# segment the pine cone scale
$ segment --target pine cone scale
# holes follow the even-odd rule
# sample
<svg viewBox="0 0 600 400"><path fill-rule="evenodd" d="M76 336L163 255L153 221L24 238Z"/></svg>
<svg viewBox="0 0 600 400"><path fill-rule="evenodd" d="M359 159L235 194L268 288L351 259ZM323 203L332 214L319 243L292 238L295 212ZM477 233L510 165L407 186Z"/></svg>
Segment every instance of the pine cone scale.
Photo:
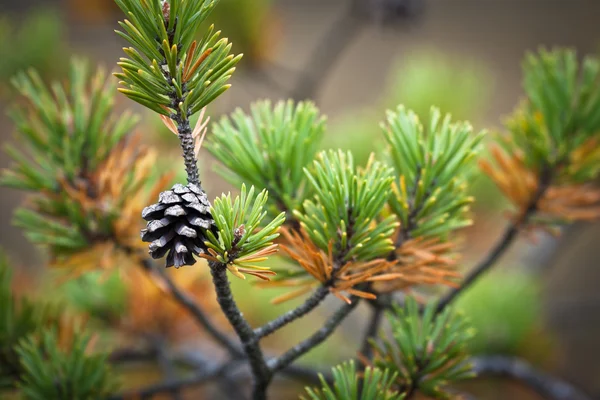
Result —
<svg viewBox="0 0 600 400"><path fill-rule="evenodd" d="M210 203L206 194L199 186L192 184L185 185L175 184L172 189L159 194L159 203L146 207L141 215L147 222L147 228L141 231L142 240L150 243L149 248L150 255L155 259L161 258L166 255L166 267L174 266L178 268L184 265L193 265L196 261L193 256L201 254L207 250L205 244L207 230L214 229L214 221L210 213Z"/></svg>

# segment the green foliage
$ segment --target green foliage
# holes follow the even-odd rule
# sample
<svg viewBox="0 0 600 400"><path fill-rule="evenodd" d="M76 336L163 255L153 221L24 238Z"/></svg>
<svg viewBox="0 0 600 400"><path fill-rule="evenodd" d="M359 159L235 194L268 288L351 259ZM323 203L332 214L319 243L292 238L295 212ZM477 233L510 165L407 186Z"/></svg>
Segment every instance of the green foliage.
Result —
<svg viewBox="0 0 600 400"><path fill-rule="evenodd" d="M270 101L262 101L253 104L249 115L239 109L232 114L231 118L225 117L213 127L213 133L208 140L207 149L227 168L218 170L227 180L237 186L243 182L269 190L271 199L270 212L274 214L284 211L297 209L307 195L306 177L303 170L314 159L319 142L323 136L325 121L312 103L277 102L273 107Z"/></svg>
<svg viewBox="0 0 600 400"><path fill-rule="evenodd" d="M437 398L450 398L445 391L445 387L452 382L472 377L471 367L467 361L467 344L474 334L472 329L460 315L452 315L450 309L446 308L441 314L436 314L436 305L432 303L426 306L421 316L418 303L411 297L407 297L405 307L394 306L393 312L387 313L393 335L390 340L382 338L381 342L373 342L376 352L373 364L382 369L386 368L398 374L396 382L401 391L419 391L425 395Z"/></svg>
<svg viewBox="0 0 600 400"><path fill-rule="evenodd" d="M126 283L123 281L122 272L118 271L112 272L107 277L107 272L103 271L99 272L96 271L85 273L78 277L65 283L62 287L61 292L69 303L74 305L78 311L95 318L103 322L108 322L113 321L121 316L125 310L126 300Z"/></svg>
<svg viewBox="0 0 600 400"><path fill-rule="evenodd" d="M356 168L351 154L340 151L320 152L312 170L305 169L306 174L316 193L313 199L304 201L303 211L294 210L294 214L315 244L327 252L331 240L334 258L368 260L388 254L393 248L391 237L398 225L395 216L380 218L382 210L385 205L393 178L391 169L371 158L366 168Z"/></svg>
<svg viewBox="0 0 600 400"><path fill-rule="evenodd" d="M102 399L107 398L119 388L108 366L107 354L87 355L86 350L90 342L90 336L85 334L75 336L73 342L69 344L70 349L66 351L59 349L59 337L55 330L51 329L46 331L39 337L30 337L23 340L17 350L20 357L24 372L22 378L21 390L23 398L29 400L41 400L52 399L61 400L84 399Z"/></svg>
<svg viewBox="0 0 600 400"><path fill-rule="evenodd" d="M567 166L566 173L570 179L580 182L589 180L597 175L600 169L600 151L597 150L600 137L600 62L595 58L587 56L579 66L575 51L559 49L552 51L541 50L536 54L528 54L523 65L524 79L523 84L527 97L508 124L513 144L522 151L529 166L538 169L547 166ZM587 144L591 154L579 155L575 151Z"/></svg>
<svg viewBox="0 0 600 400"><path fill-rule="evenodd" d="M226 84L242 55L235 57L229 55L231 46L226 39L219 39L220 32L213 33L213 26L209 29L201 40L195 42L194 38L200 25L210 13L218 1L212 0L150 0L142 2L138 0L114 0L129 19L119 23L123 30L116 32L134 46L124 49L129 58L122 58L119 63L124 73L115 74L122 80L121 84L126 87L118 89L133 100L163 115L178 114L180 118L186 119L200 110L230 87Z"/></svg>
<svg viewBox="0 0 600 400"><path fill-rule="evenodd" d="M60 309L55 305L34 302L24 297L17 297L11 290L12 272L5 254L0 251L0 370L0 390L12 388L20 381L23 370L16 347L23 338L36 333L47 327L56 326L60 315Z"/></svg>
<svg viewBox="0 0 600 400"><path fill-rule="evenodd" d="M75 59L71 64L70 77L70 88L62 86L57 82L52 83L49 88L45 85L37 72L31 70L27 73L21 73L14 78L13 84L27 101L29 106L16 106L10 113L19 134L17 138L28 152L30 157L25 156L23 152L11 146L6 147L8 154L16 162L12 169L4 172L1 183L21 190L58 192L60 185L59 178L73 181L97 167L107 156L110 151L133 127L138 120L126 112L117 118L112 118L114 99L114 86L107 80L104 72L101 68L91 77L87 63Z"/></svg>
<svg viewBox="0 0 600 400"><path fill-rule="evenodd" d="M390 197L390 206L400 219L403 231L416 237L428 235L445 235L451 231L470 224L467 213L473 198L468 195L467 186L467 179L475 160L484 133L474 134L471 126L465 122L452 122L449 114L442 119L439 109L432 108L428 125L425 129L414 112L406 110L402 105L395 112L389 111L387 117L387 124L382 125L388 145L387 153L396 173L394 192Z"/></svg>
<svg viewBox="0 0 600 400"><path fill-rule="evenodd" d="M476 331L474 336L468 343L469 351L474 354L509 354L518 355L527 339L537 328L542 306L540 302L540 288L536 278L530 274L511 270L485 276L458 298L455 307L465 314Z"/></svg>
<svg viewBox="0 0 600 400"><path fill-rule="evenodd" d="M320 377L322 388L306 388L310 400L400 400L404 398L404 394L399 393L392 388L397 375L387 370L381 370L377 368L367 367L364 372L364 377L360 377L357 371L354 361L350 361L333 368L333 385L328 384L321 374ZM302 395L300 399L306 399Z"/></svg>
<svg viewBox="0 0 600 400"><path fill-rule="evenodd" d="M18 72L26 68L35 68L46 73L62 72L61 66L62 62L56 62L64 57L65 50L61 43L65 43L62 36L64 23L55 11L47 9L41 9L28 14L18 28L14 23L15 18L4 15L0 18L0 64L0 79L4 84Z"/></svg>
<svg viewBox="0 0 600 400"><path fill-rule="evenodd" d="M274 239L279 236L278 230L285 220L285 213L281 213L262 228L258 229L267 214L264 208L269 194L265 189L254 198L254 186L247 193L246 186L242 185L241 194L232 201L231 194L225 195L215 200L211 210L218 232L218 238L210 231L206 231L209 241L205 244L216 253L215 257L220 263L227 264L233 263L241 268L262 269L253 265L253 263L264 261L264 257L252 257L258 255L272 247Z"/></svg>
<svg viewBox="0 0 600 400"><path fill-rule="evenodd" d="M17 299L13 294L11 288L12 275L6 257L3 252L0 255L0 304L3 304L0 308L0 390L13 387L20 377L21 370L17 354L14 349L20 339L37 329L41 322L41 310L25 299Z"/></svg>
<svg viewBox="0 0 600 400"><path fill-rule="evenodd" d="M7 145L7 153L14 162L10 169L4 170L0 179L0 185L35 192L30 206L20 208L14 213L15 224L24 229L26 235L32 242L48 246L53 255L68 254L87 247L89 237L106 237L111 231L111 225L119 216L124 205L146 182L141 171L135 171L130 166L143 156L138 147L128 153L122 149L121 156L128 160L125 167L120 159L112 165L112 171L101 171L105 176L101 179L99 173L108 158L113 155L137 122L137 118L128 113L118 116L113 113L114 86L106 80L106 74L100 69L92 76L85 62L72 61L69 86L63 86L56 82L46 87L36 72L23 73L14 78L14 84L28 102L28 106L16 106L11 115L17 128L20 149ZM101 207L94 207L94 201L103 200ZM111 185L120 185L116 198L114 189ZM126 167L130 170L120 170Z"/></svg>
<svg viewBox="0 0 600 400"><path fill-rule="evenodd" d="M378 152L383 146L378 125L380 119L381 109L393 108L402 103L407 109L411 109L420 117L428 114L432 105L436 105L443 114L450 113L457 119L469 119L484 113L493 92L493 76L484 66L474 61L468 60L464 57L453 59L442 53L430 50L420 51L404 55L392 63L383 94L369 105L347 111L330 120L328 132L324 139L323 149L336 148L352 151L356 162L366 162L371 152Z"/></svg>

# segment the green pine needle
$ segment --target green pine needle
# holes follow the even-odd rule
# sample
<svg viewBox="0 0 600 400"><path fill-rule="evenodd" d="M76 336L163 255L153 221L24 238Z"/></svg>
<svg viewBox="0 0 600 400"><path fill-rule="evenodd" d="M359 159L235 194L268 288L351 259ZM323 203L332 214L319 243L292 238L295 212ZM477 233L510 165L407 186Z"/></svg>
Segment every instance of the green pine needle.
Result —
<svg viewBox="0 0 600 400"><path fill-rule="evenodd" d="M362 378L358 373L353 360L342 364L333 368L333 385L328 384L321 374L320 377L322 388L306 388L308 395L308 400L400 400L404 399L405 395L393 389L394 382L397 375L386 369L382 370L378 368L367 367ZM303 395L300 399L307 400Z"/></svg>
<svg viewBox="0 0 600 400"><path fill-rule="evenodd" d="M278 230L285 220L285 213L281 213L262 227L263 221L267 215L265 208L268 197L268 192L264 190L256 195L254 187L247 191L246 186L242 185L241 194L233 200L230 193L214 200L211 210L219 235L214 235L211 231L207 231L208 240L206 244L212 253L209 259L214 258L217 262L229 265L231 271L239 277L244 278L237 271L256 270L260 275L260 271L268 271L268 268L255 265L266 260L267 256L273 253L275 249L273 242L279 235Z"/></svg>
<svg viewBox="0 0 600 400"><path fill-rule="evenodd" d="M390 198L390 206L399 218L404 232L414 237L434 235L443 236L456 229L468 225L472 222L468 217L469 204L474 200L468 195L467 178L472 171L484 132L475 134L472 127L467 122L452 122L449 115L443 117L438 109L432 108L428 125L424 127L415 113L400 105L395 112L388 111L386 123L382 125L388 145L387 154L396 174L393 194Z"/></svg>
<svg viewBox="0 0 600 400"><path fill-rule="evenodd" d="M302 102L295 104L290 100L272 105L270 101L262 101L252 104L250 113L246 114L240 108L229 117L225 117L213 127L213 134L209 136L206 148L225 166L218 170L228 181L237 186L245 183L270 190L269 213L274 216L281 212L298 209L302 202L307 197L309 192L303 168L307 167L313 160L324 133L325 120L313 104Z"/></svg>
<svg viewBox="0 0 600 400"><path fill-rule="evenodd" d="M242 55L230 55L231 46L226 39L220 39L220 32L213 32L214 28L210 27L204 37L198 41L193 40L201 24L211 12L218 1L214 0L150 0L141 2L137 0L114 0L128 18L119 23L122 29L116 32L133 46L124 50L129 58L121 58L119 64L123 72L115 74L121 81L122 86L119 90L134 101L162 115L169 116L176 114L185 119L199 111L230 87L227 83Z"/></svg>
<svg viewBox="0 0 600 400"><path fill-rule="evenodd" d="M89 183L110 156L132 130L138 119L127 112L117 116L114 112L114 85L110 83L104 71L100 69L92 74L87 64L80 60L72 60L69 83L65 85L55 82L46 86L37 72L22 73L13 79L13 84L28 102L14 107L11 116L16 126L18 146L7 146L6 150L13 163L9 169L2 171L0 185L33 192L33 196L29 206L20 208L15 212L14 223L25 231L25 235L34 243L48 247L52 254L58 256L71 253L89 247L89 237L106 237L110 235L112 222L119 216L119 211L126 199L131 198L140 190L140 180L133 179L140 171L126 170L119 198L112 199L111 204L102 203L102 217L97 217L98 210L85 207L64 189L67 185L75 192L81 190L91 198L103 195L98 187L90 187Z"/></svg>
<svg viewBox="0 0 600 400"><path fill-rule="evenodd" d="M107 362L107 354L101 354L87 355L86 350L90 342L90 336L86 334L80 334L76 335L68 351L60 349L58 345L59 339L56 330L50 329L45 331L39 336L30 337L23 339L17 349L24 372L22 376L21 393L24 399L31 400L53 399L60 400L85 399L106 399L117 390L118 386Z"/></svg>
<svg viewBox="0 0 600 400"><path fill-rule="evenodd" d="M394 385L404 391L419 391L427 396L444 399L451 398L445 388L453 382L474 377L468 360L467 343L474 335L473 330L461 315L453 315L450 309L446 309L440 314L436 314L436 305L432 303L426 306L424 311L421 315L417 302L411 297L407 297L405 307L395 306L392 312L388 312L388 320L391 326L392 336L389 340L383 336L381 340L372 342L376 352L374 363L379 368L386 368L398 374Z"/></svg>
<svg viewBox="0 0 600 400"><path fill-rule="evenodd" d="M305 168L306 175L315 193L314 198L304 202L302 211L295 211L294 214L315 244L327 252L330 241L332 241L334 259L341 258L345 260L355 259L365 261L389 254L393 249L392 236L398 225L395 216L382 217L381 213L389 195L393 178L391 169L376 161L372 156L366 168L356 168L351 153L345 153L340 150L320 153L311 170Z"/></svg>
<svg viewBox="0 0 600 400"><path fill-rule="evenodd" d="M536 171L549 166L564 167L559 178L573 182L584 182L593 179L600 171L600 151L597 150L600 139L600 62L596 57L587 56L580 64L574 51L566 49L558 49L551 51L543 49L536 53L530 53L526 56L523 66L524 77L523 84L526 94L526 99L517 109L507 124L511 139L505 145L510 154L517 149L524 155L526 164ZM587 145L587 152L582 153L577 150L583 150Z"/></svg>
<svg viewBox="0 0 600 400"><path fill-rule="evenodd" d="M48 327L56 326L64 309L55 305L34 302L24 297L17 297L12 291L12 271L7 258L2 250L0 252L0 305L0 361L0 390L13 388L21 381L24 370L18 351L18 344L25 337L35 334Z"/></svg>

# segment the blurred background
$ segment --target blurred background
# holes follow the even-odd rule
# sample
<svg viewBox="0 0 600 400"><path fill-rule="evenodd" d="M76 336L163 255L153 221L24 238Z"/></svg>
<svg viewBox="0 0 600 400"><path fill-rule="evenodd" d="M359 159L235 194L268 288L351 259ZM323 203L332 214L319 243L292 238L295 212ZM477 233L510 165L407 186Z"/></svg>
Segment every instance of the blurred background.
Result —
<svg viewBox="0 0 600 400"><path fill-rule="evenodd" d="M233 79L233 88L208 109L213 120L237 107L247 109L254 99L312 99L328 117L328 128L324 146L352 149L359 160L365 160L370 152L379 150L382 142L378 124L387 109L402 103L423 115L433 104L461 119L469 119L477 129L501 131L503 119L520 100L521 60L525 53L542 47L566 46L575 48L580 56L600 51L600 1L590 0L222 0L211 19L234 44L233 52L245 54ZM600 248L600 224L569 227L559 239L544 236L526 237L502 260L499 266L461 299L460 306L467 312L479 332L471 347L478 354L514 354L579 386L600 399ZM112 70L122 53L123 41L113 32L122 16L112 0L2 0L0 10L0 103L3 110L15 99L8 80L18 71L33 65L47 78L64 78L71 54L81 55ZM475 182L475 225L464 232L464 269L481 258L503 230L506 205L494 186L484 178ZM2 188L0 199L0 247L6 249L13 262L29 272L44 264L44 254L34 252L20 230L11 226L12 211L24 200L24 194ZM309 355L304 361L325 366L349 357L348 349L355 348L367 314L362 310L347 321L332 340ZM144 115L139 129L148 142L158 145L163 153L161 168L179 168L178 144L156 116L142 110L123 96L116 97L120 108L130 107ZM260 291L244 282L235 282L236 290L260 299L242 307L256 323L272 318L292 305L270 306L273 291ZM538 398L517 385L498 381L467 383L464 388L481 399ZM205 187L212 197L230 189L212 170L213 162L205 151L201 161ZM273 349L293 343L311 332L295 325L272 340ZM0 113L0 142L10 142L13 130L5 112ZM318 314L299 326L317 327L320 322ZM296 398L285 393L286 384L279 384L280 398ZM0 154L0 168L9 165L5 154ZM325 316L333 301L319 311Z"/></svg>

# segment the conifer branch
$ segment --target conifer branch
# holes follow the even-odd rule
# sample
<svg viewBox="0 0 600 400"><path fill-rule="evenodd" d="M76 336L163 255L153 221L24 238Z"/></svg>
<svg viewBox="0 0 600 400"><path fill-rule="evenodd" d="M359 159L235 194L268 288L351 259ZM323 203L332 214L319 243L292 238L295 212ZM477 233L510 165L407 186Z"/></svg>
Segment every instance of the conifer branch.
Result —
<svg viewBox="0 0 600 400"><path fill-rule="evenodd" d="M178 287L162 269L155 267L152 261L144 258L143 263L144 268L156 274L164 282L174 299L178 301L194 318L202 328L206 330L213 339L227 350L233 358L240 358L243 354L240 348L224 333L219 330L212 322L200 307L196 303L195 301Z"/></svg>
<svg viewBox="0 0 600 400"><path fill-rule="evenodd" d="M372 348L370 341L377 336L377 334L383 321L384 312L384 308L374 301L372 301L368 303L371 305L371 315L367 323L367 328L361 343L361 346L359 356L367 359L371 359L373 353ZM381 295L378 297L384 296L388 297L386 295Z"/></svg>
<svg viewBox="0 0 600 400"><path fill-rule="evenodd" d="M510 224L498 242L487 255L467 276L459 287L451 290L438 302L436 310L438 313L442 311L467 289L473 285L481 276L495 265L495 264L510 247L517 237L521 227L526 224L536 211L538 204L550 186L554 170L550 167L543 168L539 178L538 189L519 221Z"/></svg>
<svg viewBox="0 0 600 400"><path fill-rule="evenodd" d="M124 393L116 395L110 397L109 400L124 400L134 398L150 398L155 395L163 393L167 393L180 390L188 387L199 386L223 375L238 362L234 360L232 360L205 371L200 371L190 377L168 380L140 389L134 389Z"/></svg>
<svg viewBox="0 0 600 400"><path fill-rule="evenodd" d="M325 323L322 328L307 339L301 342L280 356L272 359L268 361L269 370L273 373L277 372L285 368L291 364L297 359L308 352L328 338L344 320L356 307L360 301L359 297L354 296L350 299L350 303L344 303Z"/></svg>
<svg viewBox="0 0 600 400"><path fill-rule="evenodd" d="M239 309L233 297L227 273L227 266L219 263L211 262L210 267L217 296L217 300L220 305L222 310L239 337L241 341L253 374L254 379L253 396L253 400L261 400L266 399L266 391L272 377L272 373L267 366L262 351L253 331L249 324Z"/></svg>
<svg viewBox="0 0 600 400"><path fill-rule="evenodd" d="M534 391L544 399L555 400L591 400L591 397L581 391L569 383L545 373L538 371L532 366L523 360L505 356L482 356L472 358L473 367L474 371L480 376L491 376L506 377L520 382Z"/></svg>
<svg viewBox="0 0 600 400"><path fill-rule="evenodd" d="M293 321L304 316L318 306L327 296L330 292L328 286L323 285L318 287L313 293L303 304L260 327L255 329L254 333L257 341L258 340L271 334Z"/></svg>

